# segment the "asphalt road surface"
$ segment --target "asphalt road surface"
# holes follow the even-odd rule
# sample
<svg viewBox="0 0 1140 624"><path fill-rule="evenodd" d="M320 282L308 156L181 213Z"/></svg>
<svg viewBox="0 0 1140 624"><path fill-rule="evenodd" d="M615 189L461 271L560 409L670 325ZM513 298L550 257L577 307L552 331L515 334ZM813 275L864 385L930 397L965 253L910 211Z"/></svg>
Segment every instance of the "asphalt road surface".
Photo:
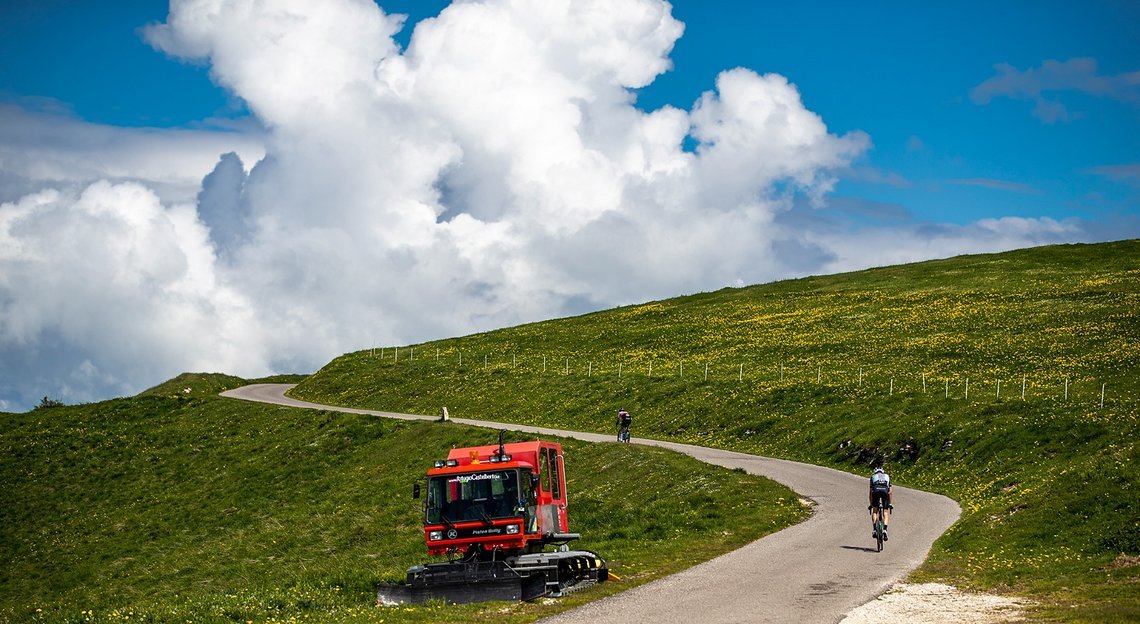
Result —
<svg viewBox="0 0 1140 624"><path fill-rule="evenodd" d="M709 463L761 475L788 486L815 506L810 519L692 568L544 620L552 624L650 622L656 624L797 622L802 623L838 623L849 611L877 597L924 560L934 540L954 523L961 512L957 503L947 497L898 486L894 487L895 513L891 519L890 538L881 554L875 551L867 508L868 478L818 466L684 444L636 438L631 442L673 449ZM221 396L303 408L332 410L410 420L437 420L432 417L313 404L284 396L291 384L256 384L224 392ZM456 423L602 442L614 442L615 436L457 418L450 419Z"/></svg>

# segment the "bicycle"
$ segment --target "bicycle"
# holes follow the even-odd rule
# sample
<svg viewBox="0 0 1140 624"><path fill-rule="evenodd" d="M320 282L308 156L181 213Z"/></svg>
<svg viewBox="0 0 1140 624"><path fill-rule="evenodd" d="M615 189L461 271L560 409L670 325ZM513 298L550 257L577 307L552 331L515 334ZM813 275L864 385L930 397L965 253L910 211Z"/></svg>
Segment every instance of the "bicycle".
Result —
<svg viewBox="0 0 1140 624"><path fill-rule="evenodd" d="M878 510L877 518L873 523L873 531L876 541L877 548L876 552L882 552L886 534L885 513L886 509L893 509L893 505L889 505L885 508L880 500L877 508L869 506L869 512L873 518L876 516L875 511Z"/></svg>
<svg viewBox="0 0 1140 624"><path fill-rule="evenodd" d="M628 427L624 427L620 429L618 436L618 442L630 443L630 431Z"/></svg>

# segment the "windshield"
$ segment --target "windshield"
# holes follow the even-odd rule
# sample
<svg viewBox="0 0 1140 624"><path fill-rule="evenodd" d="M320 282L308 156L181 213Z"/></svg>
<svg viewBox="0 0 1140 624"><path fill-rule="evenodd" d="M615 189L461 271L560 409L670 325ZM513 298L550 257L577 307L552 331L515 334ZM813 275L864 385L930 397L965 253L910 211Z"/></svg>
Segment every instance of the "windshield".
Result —
<svg viewBox="0 0 1140 624"><path fill-rule="evenodd" d="M520 503L518 470L513 469L431 477L427 485L426 521L429 525L467 520L485 520L493 518L516 517L522 513L517 511Z"/></svg>

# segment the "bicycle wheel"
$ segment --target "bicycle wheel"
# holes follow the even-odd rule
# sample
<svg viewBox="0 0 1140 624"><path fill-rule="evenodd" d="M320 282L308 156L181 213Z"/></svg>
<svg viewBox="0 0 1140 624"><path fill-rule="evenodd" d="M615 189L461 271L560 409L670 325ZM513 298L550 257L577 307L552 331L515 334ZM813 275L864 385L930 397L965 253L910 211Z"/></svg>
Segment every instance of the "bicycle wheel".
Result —
<svg viewBox="0 0 1140 624"><path fill-rule="evenodd" d="M875 524L876 530L876 536L877 552L881 552L883 548L884 538L883 510L880 506L879 510L878 519Z"/></svg>

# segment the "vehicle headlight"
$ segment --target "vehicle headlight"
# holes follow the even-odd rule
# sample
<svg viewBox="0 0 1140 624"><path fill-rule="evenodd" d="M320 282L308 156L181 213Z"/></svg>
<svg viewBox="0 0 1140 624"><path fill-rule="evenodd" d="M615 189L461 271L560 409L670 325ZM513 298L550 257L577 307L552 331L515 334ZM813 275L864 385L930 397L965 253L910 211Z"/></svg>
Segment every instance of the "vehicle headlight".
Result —
<svg viewBox="0 0 1140 624"><path fill-rule="evenodd" d="M443 536L442 531L437 530L429 532L429 541L437 541L441 540Z"/></svg>
<svg viewBox="0 0 1140 624"><path fill-rule="evenodd" d="M511 524L506 526L506 533L509 535L513 535L518 534L520 530L520 526L515 524Z"/></svg>

